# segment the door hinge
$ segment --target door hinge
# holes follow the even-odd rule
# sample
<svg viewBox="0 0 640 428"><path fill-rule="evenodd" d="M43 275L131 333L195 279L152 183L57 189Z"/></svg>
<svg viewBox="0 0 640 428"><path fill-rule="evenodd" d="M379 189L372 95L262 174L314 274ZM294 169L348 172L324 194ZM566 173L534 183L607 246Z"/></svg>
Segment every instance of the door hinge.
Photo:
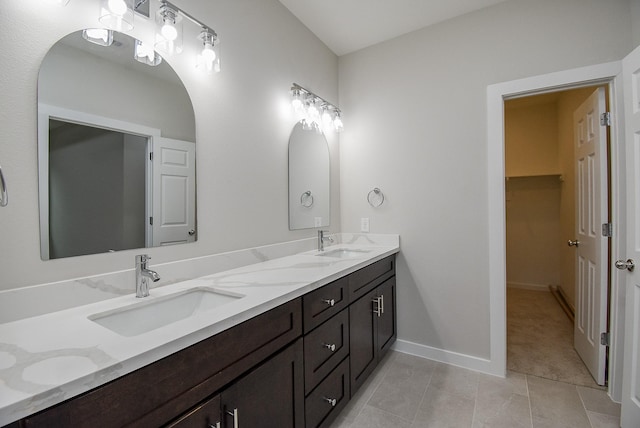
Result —
<svg viewBox="0 0 640 428"><path fill-rule="evenodd" d="M612 223L606 223L602 224L602 236L605 237L612 237Z"/></svg>
<svg viewBox="0 0 640 428"><path fill-rule="evenodd" d="M609 112L605 112L601 114L600 118L600 122L601 126L611 126L611 113Z"/></svg>
<svg viewBox="0 0 640 428"><path fill-rule="evenodd" d="M149 155L150 161L153 161L153 152L150 152Z"/></svg>
<svg viewBox="0 0 640 428"><path fill-rule="evenodd" d="M149 217L149 224L152 225L153 225L153 217Z"/></svg>
<svg viewBox="0 0 640 428"><path fill-rule="evenodd" d="M603 332L605 333L601 333L600 343L604 346L610 346L610 333L608 332Z"/></svg>

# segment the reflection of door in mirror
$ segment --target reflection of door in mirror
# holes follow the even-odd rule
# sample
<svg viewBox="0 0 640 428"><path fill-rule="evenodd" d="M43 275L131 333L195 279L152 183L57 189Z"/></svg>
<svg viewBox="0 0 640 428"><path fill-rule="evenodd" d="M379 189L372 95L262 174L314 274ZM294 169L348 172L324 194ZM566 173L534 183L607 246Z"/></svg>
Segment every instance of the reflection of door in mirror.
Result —
<svg viewBox="0 0 640 428"><path fill-rule="evenodd" d="M289 226L290 230L329 226L330 220L330 165L328 145L324 134L303 129L302 123L297 123L291 133L289 144Z"/></svg>
<svg viewBox="0 0 640 428"><path fill-rule="evenodd" d="M82 37L82 30L60 39L44 57L38 78L38 154L41 256L43 260L119 250L192 242L196 240L195 159L195 118L191 100L181 80L165 60L154 66L134 60L135 39L124 34L113 32L113 43L107 46L90 43Z"/></svg>
<svg viewBox="0 0 640 428"><path fill-rule="evenodd" d="M145 247L145 209L147 145L149 138L95 127L49 119L49 259Z"/></svg>

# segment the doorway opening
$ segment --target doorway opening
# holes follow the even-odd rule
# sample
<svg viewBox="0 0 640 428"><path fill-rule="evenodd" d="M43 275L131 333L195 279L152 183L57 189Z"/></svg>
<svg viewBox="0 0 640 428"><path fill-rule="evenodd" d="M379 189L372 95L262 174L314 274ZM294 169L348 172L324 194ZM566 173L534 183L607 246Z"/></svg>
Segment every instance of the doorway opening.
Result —
<svg viewBox="0 0 640 428"><path fill-rule="evenodd" d="M574 347L574 316L576 309L576 300L581 298L576 276L577 253L574 245L567 246L567 241L575 242L579 211L576 201L579 197L580 180L576 178L576 161L573 155L578 128L574 122L574 112L596 91L598 85L580 87L504 100L504 115L506 249L507 369L563 382L590 387L599 387ZM601 172L609 184L608 131L604 142L606 149ZM610 219L610 199L607 195L602 202L605 206L606 222ZM598 302L607 314L608 298ZM609 86L600 84L605 93ZM604 194L610 195L608 184ZM607 270L608 263L600 268ZM603 257L609 258L609 250ZM606 369L606 359L602 364Z"/></svg>

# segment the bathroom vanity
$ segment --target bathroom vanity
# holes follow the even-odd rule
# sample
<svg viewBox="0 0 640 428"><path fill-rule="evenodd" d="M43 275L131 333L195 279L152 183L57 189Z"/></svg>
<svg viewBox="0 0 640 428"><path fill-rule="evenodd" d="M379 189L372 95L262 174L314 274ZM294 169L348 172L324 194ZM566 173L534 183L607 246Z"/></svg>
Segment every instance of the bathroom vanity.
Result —
<svg viewBox="0 0 640 428"><path fill-rule="evenodd" d="M243 298L219 308L220 321L186 335L192 343L160 358L158 349L149 349L149 359L139 355L139 350L116 365L120 370L134 360L141 366L96 387L89 388L50 407L41 404L42 409L11 423L8 427L114 427L118 426L225 427L324 427L329 425L374 369L396 338L395 296L396 292L395 257L398 247L373 247L367 250L344 248L339 251L329 247L325 257L314 252L291 256L210 276L220 289L225 280L236 283L241 276L251 276L255 282L262 275L273 275L276 265L291 270L309 271L312 281L305 280L283 289L262 285L263 300L251 295L251 287L260 289L260 285L234 286L233 292L247 294ZM131 340L145 341L146 337L164 331L158 329L144 333L133 333ZM101 375L97 372L80 379L80 384L88 385ZM205 314L182 324L207 323ZM66 388L61 385L48 393L53 396ZM48 394L41 394L28 401L33 404ZM164 329L170 338L173 333L173 324ZM174 343L189 344L176 334ZM107 331L112 340L117 340L113 332ZM154 288L152 295L160 293ZM281 276L285 283L287 275Z"/></svg>

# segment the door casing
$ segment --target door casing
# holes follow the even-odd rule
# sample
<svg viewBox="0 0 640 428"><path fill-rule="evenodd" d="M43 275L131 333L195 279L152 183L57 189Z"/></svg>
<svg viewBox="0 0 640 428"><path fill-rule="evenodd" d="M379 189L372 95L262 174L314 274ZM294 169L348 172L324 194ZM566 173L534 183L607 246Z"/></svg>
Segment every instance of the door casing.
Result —
<svg viewBox="0 0 640 428"><path fill-rule="evenodd" d="M505 201L504 178L505 174L504 155L504 100L519 97L601 84L609 86L610 109L614 118L610 131L611 141L611 200L614 229L611 245L613 258L625 250L624 233L625 208L624 193L624 155L621 151L621 142L623 142L622 123L616 112L623 111L622 98L621 61L607 63L558 72L490 85L487 89L488 133L488 148L489 238L490 322L491 342L490 373L500 376L506 376L506 290ZM622 394L622 373L624 318L624 278L614 272L611 279L610 320L611 344L609 352L609 393L614 401L620 401Z"/></svg>

